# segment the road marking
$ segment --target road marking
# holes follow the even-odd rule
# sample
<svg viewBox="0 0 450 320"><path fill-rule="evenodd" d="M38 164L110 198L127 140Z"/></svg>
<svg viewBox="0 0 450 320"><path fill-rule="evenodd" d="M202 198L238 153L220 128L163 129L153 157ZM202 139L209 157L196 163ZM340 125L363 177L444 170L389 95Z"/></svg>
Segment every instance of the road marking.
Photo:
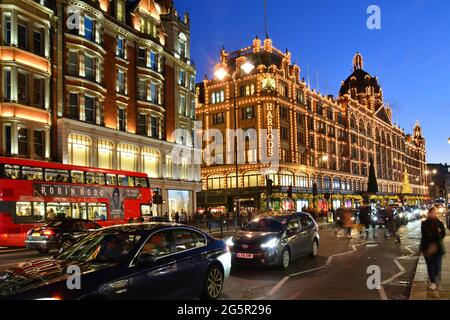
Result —
<svg viewBox="0 0 450 320"><path fill-rule="evenodd" d="M383 286L392 282L399 277L405 273L406 272L402 271L398 273L386 280L382 282L382 284Z"/></svg>
<svg viewBox="0 0 450 320"><path fill-rule="evenodd" d="M356 247L365 245L367 243L360 243L362 244L352 245L352 251L350 251L338 254L333 255L329 257L328 258L326 264L323 266L317 267L293 274L291 274L285 277L280 281L269 291L268 296L273 296L291 277L295 277L301 275L317 271L324 269L330 266L331 262L332 262L333 258L342 256L350 254L355 252L359 249Z"/></svg>
<svg viewBox="0 0 450 320"><path fill-rule="evenodd" d="M399 260L403 260L410 259L412 258L408 256L408 257L403 256L401 257L396 257L398 258L394 259L394 262L400 270L401 271L381 283L381 288L379 289L379 293L382 300L388 300L386 293L383 286L391 283L395 280L401 276L406 273L406 269L400 264ZM409 251L414 253L410 247L414 246L413 245L409 245L404 248ZM408 233L411 234L415 231ZM415 260L418 257L414 257Z"/></svg>
<svg viewBox="0 0 450 320"><path fill-rule="evenodd" d="M300 275L312 272L320 270L327 268L327 266L322 266L320 267L319 267L311 269L304 271L289 275L289 279L291 277L295 277Z"/></svg>
<svg viewBox="0 0 450 320"><path fill-rule="evenodd" d="M381 299L382 300L386 301L389 300L387 296L383 286L381 286L379 290L380 295Z"/></svg>
<svg viewBox="0 0 450 320"><path fill-rule="evenodd" d="M410 235L422 229L420 228L422 227L419 227L417 228L405 235L401 236L401 240L402 239L409 236Z"/></svg>
<svg viewBox="0 0 450 320"><path fill-rule="evenodd" d="M268 296L271 296L275 294L285 283L289 280L290 276L286 276L276 285L269 291Z"/></svg>
<svg viewBox="0 0 450 320"><path fill-rule="evenodd" d="M0 250L0 256L1 254L14 253L18 253L28 251L28 249L24 248L22 249L14 249Z"/></svg>
<svg viewBox="0 0 450 320"><path fill-rule="evenodd" d="M418 252L411 249L410 246L407 246L406 249L407 250L413 254L417 254Z"/></svg>

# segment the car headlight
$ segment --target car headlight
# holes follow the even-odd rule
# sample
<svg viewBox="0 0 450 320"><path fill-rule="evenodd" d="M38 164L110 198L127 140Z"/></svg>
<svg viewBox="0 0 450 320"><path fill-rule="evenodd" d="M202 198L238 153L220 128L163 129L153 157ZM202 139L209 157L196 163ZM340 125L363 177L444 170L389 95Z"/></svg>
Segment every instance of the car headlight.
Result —
<svg viewBox="0 0 450 320"><path fill-rule="evenodd" d="M230 238L225 241L227 242L225 242L228 247L233 247L234 245L234 243L233 238Z"/></svg>
<svg viewBox="0 0 450 320"><path fill-rule="evenodd" d="M371 218L374 220L372 221L378 221L378 218L376 217Z"/></svg>
<svg viewBox="0 0 450 320"><path fill-rule="evenodd" d="M277 238L273 238L275 239L272 239L267 242L262 244L261 247L261 248L266 249L272 249L276 247L278 245L279 241Z"/></svg>

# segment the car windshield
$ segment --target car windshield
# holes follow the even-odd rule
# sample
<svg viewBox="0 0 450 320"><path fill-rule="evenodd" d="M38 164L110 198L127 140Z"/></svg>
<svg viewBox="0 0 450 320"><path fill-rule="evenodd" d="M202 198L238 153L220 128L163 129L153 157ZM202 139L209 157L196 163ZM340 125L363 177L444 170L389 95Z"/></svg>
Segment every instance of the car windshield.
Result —
<svg viewBox="0 0 450 320"><path fill-rule="evenodd" d="M76 244L60 254L55 259L60 260L77 261L84 262L113 263L119 263L124 261L132 249L142 236L135 231L129 231L112 229L109 229L94 233L86 237Z"/></svg>
<svg viewBox="0 0 450 320"><path fill-rule="evenodd" d="M263 218L259 219L256 219L247 224L247 225L244 229L244 231L255 232L279 232L283 231L285 224L286 226L287 219L282 220L273 218Z"/></svg>

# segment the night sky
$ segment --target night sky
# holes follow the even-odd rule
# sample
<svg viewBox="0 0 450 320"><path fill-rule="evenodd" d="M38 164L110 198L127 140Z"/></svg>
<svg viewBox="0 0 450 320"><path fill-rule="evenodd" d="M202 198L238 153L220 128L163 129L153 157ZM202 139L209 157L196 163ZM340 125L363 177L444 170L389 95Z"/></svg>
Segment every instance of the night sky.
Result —
<svg viewBox="0 0 450 320"><path fill-rule="evenodd" d="M307 78L309 65L311 86L323 93L337 95L341 82L351 73L353 56L357 51L363 55L365 64L364 69L372 75L378 77L384 92L385 101L393 107L393 120L410 134L417 119L421 122L427 142L428 162L450 163L450 146L447 141L450 135L450 1L446 0L317 0L313 1L301 0L268 0L269 35L275 47L283 51L287 48L292 54L293 59L302 69L301 76ZM191 16L192 57L196 64L198 82L207 74L211 78L214 65L218 62L220 49L224 46L230 52L250 45L255 37L265 38L263 0L175 0L175 5L181 16L186 10ZM369 30L365 24L368 18L367 9L372 3L381 7L381 30Z"/></svg>

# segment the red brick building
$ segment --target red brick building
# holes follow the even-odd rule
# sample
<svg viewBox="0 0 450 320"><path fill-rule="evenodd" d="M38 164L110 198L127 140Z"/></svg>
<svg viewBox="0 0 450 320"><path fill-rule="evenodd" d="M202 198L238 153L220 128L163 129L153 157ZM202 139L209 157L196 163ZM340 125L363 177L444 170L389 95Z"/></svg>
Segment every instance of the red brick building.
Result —
<svg viewBox="0 0 450 320"><path fill-rule="evenodd" d="M195 192L199 189L200 168L185 161L180 165L175 165L171 158L171 150L180 143L193 152L193 140L181 137L175 142L174 129L185 129L192 133L195 114L195 68L190 58L190 23L188 14L180 17L172 1L154 0L127 1L123 0L38 0L12 0L0 3L3 32L0 58L2 67L1 138L1 155L58 161L64 163L103 168L146 172L152 180L152 188L160 190L166 203L159 213L184 210L192 214L195 209Z"/></svg>

